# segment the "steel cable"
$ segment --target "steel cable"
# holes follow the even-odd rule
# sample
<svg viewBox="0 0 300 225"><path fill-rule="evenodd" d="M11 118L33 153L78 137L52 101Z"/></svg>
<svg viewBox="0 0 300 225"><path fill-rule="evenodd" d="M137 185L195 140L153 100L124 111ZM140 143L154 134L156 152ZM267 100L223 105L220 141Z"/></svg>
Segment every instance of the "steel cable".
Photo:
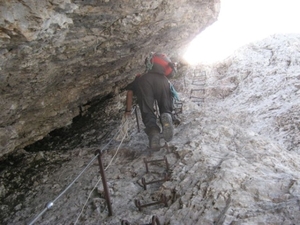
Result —
<svg viewBox="0 0 300 225"><path fill-rule="evenodd" d="M99 153L97 154L96 154L88 164L73 181L51 202L47 203L46 207L27 225L33 225L47 210L51 208L58 199L77 181L80 177L90 166L94 160L98 157ZM127 121L127 118L124 123L121 125L119 130L109 141L101 150L101 152L104 150L121 131L125 125ZM106 170L110 165L117 153L126 136L126 132L121 142L119 145L117 150L115 154L111 160L108 165L105 169ZM131 116L132 115L135 109L134 107L131 112ZM98 184L101 179L102 178L100 178L96 185ZM77 223L79 216L76 221ZM96 186L92 189L94 190ZM81 215L80 213L79 217Z"/></svg>
<svg viewBox="0 0 300 225"><path fill-rule="evenodd" d="M101 175L99 179L97 182L94 187L89 194L89 195L82 209L75 222L74 221L74 225L76 225L79 219L82 214L85 207L86 207L86 203L87 205L89 198L90 200L91 195L95 189L98 185L101 180ZM105 169L104 168L105 172L111 164L118 152L124 140L127 135L126 131L118 147L116 152ZM126 122L126 120L123 124L123 125L120 129L121 132L122 128Z"/></svg>

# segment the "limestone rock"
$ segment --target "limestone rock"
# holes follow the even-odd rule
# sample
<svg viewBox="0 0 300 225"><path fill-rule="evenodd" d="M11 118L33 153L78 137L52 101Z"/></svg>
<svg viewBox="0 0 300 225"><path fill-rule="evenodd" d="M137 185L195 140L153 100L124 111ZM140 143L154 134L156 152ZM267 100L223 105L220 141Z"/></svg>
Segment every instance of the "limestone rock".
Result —
<svg viewBox="0 0 300 225"><path fill-rule="evenodd" d="M160 0L150 1L131 0L99 1L41 0L29 1L5 0L0 2L0 105L1 111L0 128L0 155L22 148L44 137L52 130L71 124L74 117L80 114L82 108L88 103L97 99L101 99L110 94L116 94L136 74L141 72L144 58L150 51L159 51L164 52L175 58L191 39L216 20L219 12L219 0L204 0L194 1L188 0L164 1Z"/></svg>
<svg viewBox="0 0 300 225"><path fill-rule="evenodd" d="M109 217L97 164L96 161L73 186L56 201L52 209L48 211L38 220L38 224L120 224L122 219L134 224L146 224L150 222L153 215L157 216L162 224L180 225L189 224L297 224L299 220L300 167L299 144L296 139L299 135L299 90L294 84L299 82L299 52L296 47L300 41L300 35L277 35L242 48L226 61L209 67L200 67L192 69L181 77L186 89L180 93L184 102L183 114L181 114L181 124L175 128L175 136L168 146L154 152L147 151L147 136L142 132L138 132L134 118L128 123L130 139L121 144L120 139L114 143L114 136L120 128L121 120L102 113L90 113L90 121L104 121L112 128L111 135L105 135L101 142L87 148L88 142L93 142L98 131L90 133L92 129L100 131L90 123L80 123L81 128L77 133L86 137L77 143L80 148L60 149L64 147L65 142L60 146L56 139L66 139L70 143L73 137L63 136L54 138L47 142L52 151L34 152L17 152L1 164L6 163L0 177L1 181L0 192L2 196L0 220L3 224L14 225L28 223L44 209L46 203L52 201L63 191L95 156L95 150L101 148L111 139L111 144L105 149L102 159L105 165L114 215ZM237 87L220 98L213 92L206 92L205 101L200 104L191 101L189 89L193 79L192 74L200 74L205 68L208 76L205 88L222 91L224 84ZM150 203L158 200L163 193L167 198L167 204L157 204L138 210L134 200L138 199L143 204ZM169 164L169 172L163 163L150 164L148 174L143 160L161 159L167 157ZM148 181L161 179L166 171L171 178L165 182L149 184L145 190L141 184L142 177ZM112 100L106 110L117 114L116 100ZM118 120L118 124L114 124L111 120ZM50 147L55 144L58 151ZM108 117L106 121L100 116ZM105 133L110 133L106 127Z"/></svg>

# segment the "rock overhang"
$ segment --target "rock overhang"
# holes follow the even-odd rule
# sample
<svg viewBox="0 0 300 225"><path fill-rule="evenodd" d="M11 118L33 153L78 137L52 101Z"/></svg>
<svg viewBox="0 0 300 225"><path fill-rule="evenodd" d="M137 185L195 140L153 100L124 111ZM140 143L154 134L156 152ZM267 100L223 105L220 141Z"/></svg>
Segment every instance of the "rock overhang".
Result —
<svg viewBox="0 0 300 225"><path fill-rule="evenodd" d="M0 128L0 155L22 148L39 140L53 130L70 124L73 118L80 114L80 107L95 98L101 99L110 94L115 93L127 84L133 75L141 72L144 58L151 51L162 51L177 59L180 54L189 42L199 33L216 20L220 9L220 0L202 0L194 1L188 0L166 1L162 0L152 1L93 1L47 0L31 1L25 0L21 2L14 0L0 3L0 11L2 15L0 22L0 66L1 70L0 80L1 111Z"/></svg>

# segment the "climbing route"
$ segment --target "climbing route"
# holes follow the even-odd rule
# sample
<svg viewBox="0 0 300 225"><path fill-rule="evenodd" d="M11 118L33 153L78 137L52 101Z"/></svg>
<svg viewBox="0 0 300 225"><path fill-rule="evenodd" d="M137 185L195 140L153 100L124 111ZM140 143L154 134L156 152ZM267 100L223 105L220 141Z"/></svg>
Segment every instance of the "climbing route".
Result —
<svg viewBox="0 0 300 225"><path fill-rule="evenodd" d="M190 93L190 100L193 102L197 103L199 106L204 103L205 97L205 90L207 75L206 76L206 71L199 71L201 72L195 71L193 76Z"/></svg>

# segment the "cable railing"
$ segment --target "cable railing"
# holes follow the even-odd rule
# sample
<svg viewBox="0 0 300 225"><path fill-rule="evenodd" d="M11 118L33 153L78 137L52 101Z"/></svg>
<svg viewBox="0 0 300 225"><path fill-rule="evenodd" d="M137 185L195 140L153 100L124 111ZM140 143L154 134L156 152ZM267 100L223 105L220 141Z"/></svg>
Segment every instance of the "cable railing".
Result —
<svg viewBox="0 0 300 225"><path fill-rule="evenodd" d="M102 152L117 136L122 130L123 132L128 122L126 118L122 124L121 123L120 129L116 133L102 149L97 151L95 155L90 161L87 165L71 183L53 200L46 204L46 206L31 222L27 225L33 225L46 211L54 206L54 203L60 199L74 184L82 175L91 165L94 161L96 159L100 157ZM110 166L117 154L124 140L127 135L126 131L125 131L122 139L118 147L116 152L104 170L107 170L109 166ZM100 178L93 189L90 193L87 200L84 205L81 211L74 224L75 225L78 221L80 217L83 212L86 205L93 191L97 186L98 184L102 179ZM132 115L134 111L136 111L136 108L134 107L131 112ZM99 162L100 164L100 159Z"/></svg>

